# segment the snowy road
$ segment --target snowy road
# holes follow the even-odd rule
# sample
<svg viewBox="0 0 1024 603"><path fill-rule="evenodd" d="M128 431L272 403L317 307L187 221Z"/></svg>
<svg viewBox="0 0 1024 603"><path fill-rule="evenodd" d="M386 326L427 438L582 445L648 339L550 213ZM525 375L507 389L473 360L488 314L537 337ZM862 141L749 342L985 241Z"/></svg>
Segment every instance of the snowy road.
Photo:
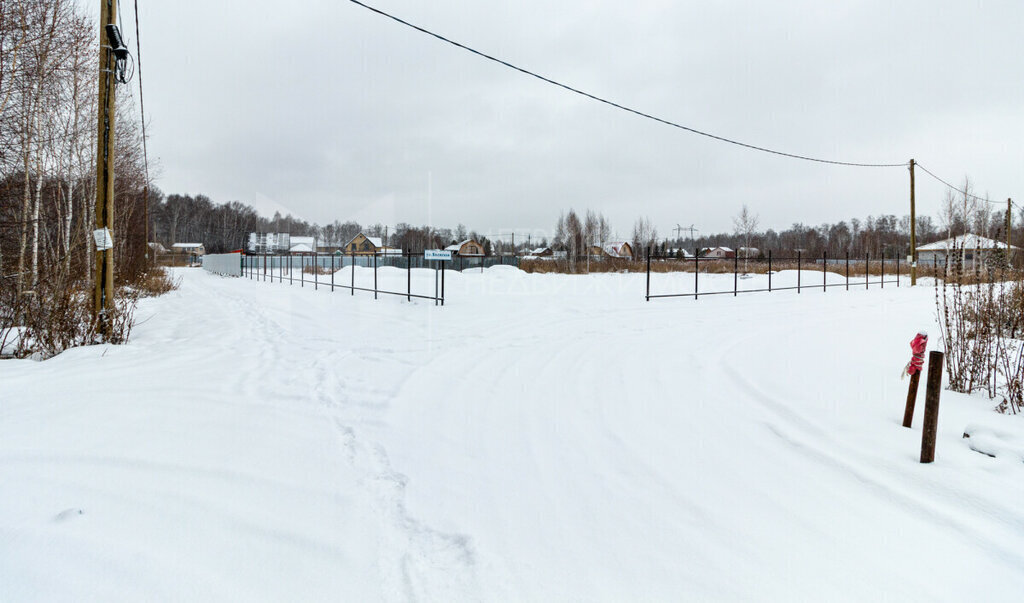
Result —
<svg viewBox="0 0 1024 603"><path fill-rule="evenodd" d="M497 266L484 273L448 274L447 307L207 275L186 269L181 290L146 304L132 345L73 350L47 362L0 362L0 600L204 599L446 601L683 600L1016 600L1024 588L1024 463L1011 455L992 458L973 452L960 436L968 423L990 426L1019 441L1024 431L1020 418L995 415L988 400L944 393L936 464L919 465L921 402L913 431L900 427L906 383L898 379L914 331L933 322L933 290L807 291L643 303L643 275L536 276ZM404 271L382 271L382 280L404 285ZM433 287L430 274L422 273L413 286Z"/></svg>

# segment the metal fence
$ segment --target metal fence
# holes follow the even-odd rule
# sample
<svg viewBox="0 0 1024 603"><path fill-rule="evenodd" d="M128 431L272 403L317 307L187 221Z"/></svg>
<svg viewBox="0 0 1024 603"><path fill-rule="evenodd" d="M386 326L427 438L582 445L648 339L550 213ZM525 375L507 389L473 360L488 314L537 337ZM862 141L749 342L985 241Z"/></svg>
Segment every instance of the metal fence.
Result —
<svg viewBox="0 0 1024 603"><path fill-rule="evenodd" d="M847 254L840 258L829 257L826 253L819 257L806 257L799 251L795 257L777 257L770 251L766 255L755 258L718 258L700 257L695 253L694 257L681 258L647 253L646 261L646 300L675 297L692 297L696 300L699 296L764 292L795 290L799 293L808 289L820 289L826 292L829 288L842 287L848 290L852 287L869 288L873 285L883 288L886 283L900 286L901 278L906 278L906 266L902 259L882 256L874 259L867 255L861 258L852 258ZM651 293L652 274L676 273L693 271L693 292ZM727 289L701 291L701 274L732 274L732 287ZM759 274L767 276L767 286L740 288L740 279ZM773 283L773 279L781 270L796 270L796 285ZM829 274L840 276L839 282L829 282Z"/></svg>
<svg viewBox="0 0 1024 603"><path fill-rule="evenodd" d="M311 254L297 255L261 255L245 254L241 259L242 276L255 280L313 286L316 291L322 287L332 291L336 289L349 290L354 297L356 291L372 292L376 300L380 294L406 297L409 302L414 298L434 301L436 305L444 305L445 297L444 285L446 266L449 262L425 260L422 255L408 254L376 255L372 254L328 255ZM379 267L393 267L406 270L406 291L393 291L380 288L378 281L378 271ZM412 268L434 268L434 295L429 295L412 291ZM356 267L373 268L373 288L356 286ZM350 268L347 284L340 272L346 268Z"/></svg>

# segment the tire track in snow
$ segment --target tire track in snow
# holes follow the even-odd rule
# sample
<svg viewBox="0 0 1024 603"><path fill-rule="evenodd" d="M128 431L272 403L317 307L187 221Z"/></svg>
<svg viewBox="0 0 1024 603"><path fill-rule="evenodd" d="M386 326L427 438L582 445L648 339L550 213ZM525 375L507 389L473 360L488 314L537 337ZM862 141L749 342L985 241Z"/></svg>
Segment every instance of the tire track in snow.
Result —
<svg viewBox="0 0 1024 603"><path fill-rule="evenodd" d="M997 551L993 556L1001 563L1016 569L1024 563L1024 554L990 538L983 542L978 542L978 530L972 526L972 521L981 517L1000 525L999 529L989 529L993 533L1008 529L1020 533L1024 532L1024 521L1008 510L992 502L958 491L952 500L939 501L918 496L906 488L908 474L896 464L868 456L831 435L825 428L806 418L754 384L727 359L756 339L764 339L763 331L757 338L750 336L732 342L722 348L716 358L716 363L725 377L722 382L732 382L745 398L754 401L780 421L776 424L767 421L764 426L799 454L854 478L884 500L895 501L909 511L952 529L973 545L986 552ZM958 507L965 503L981 513L965 517ZM879 479L878 472L869 470L872 466L880 468L891 475L891 479ZM816 319L816 323L825 323L829 319ZM931 487L931 494L938 491Z"/></svg>

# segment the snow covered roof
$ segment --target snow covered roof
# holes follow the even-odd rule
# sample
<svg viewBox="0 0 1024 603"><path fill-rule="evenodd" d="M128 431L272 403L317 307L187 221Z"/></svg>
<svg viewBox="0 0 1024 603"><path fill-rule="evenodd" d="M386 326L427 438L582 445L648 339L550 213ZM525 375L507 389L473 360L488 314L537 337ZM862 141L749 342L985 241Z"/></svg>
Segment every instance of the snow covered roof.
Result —
<svg viewBox="0 0 1024 603"><path fill-rule="evenodd" d="M294 246L299 245L304 245L308 246L311 251L315 244L315 238L311 236L290 236L290 245Z"/></svg>
<svg viewBox="0 0 1024 603"><path fill-rule="evenodd" d="M622 241L613 241L605 244L603 248L604 252L611 257L619 258L620 257L626 257L631 254L626 253L624 249L628 244L628 242Z"/></svg>
<svg viewBox="0 0 1024 603"><path fill-rule="evenodd" d="M378 246L378 252L383 255L403 255L403 251L400 249L392 247L382 247Z"/></svg>
<svg viewBox="0 0 1024 603"><path fill-rule="evenodd" d="M459 252L464 245L471 243L477 244L474 240L468 239L461 242L450 245L445 248L446 251ZM463 254L468 256L471 255L483 255L481 254Z"/></svg>
<svg viewBox="0 0 1024 603"><path fill-rule="evenodd" d="M294 253L311 253L313 250L311 246L307 244L303 243L299 243L290 247L289 252Z"/></svg>
<svg viewBox="0 0 1024 603"><path fill-rule="evenodd" d="M172 248L186 249L190 249L202 247L204 245L201 243L176 243L172 245Z"/></svg>
<svg viewBox="0 0 1024 603"><path fill-rule="evenodd" d="M917 251L947 251L952 248L957 249L963 248L968 250L975 249L1006 249L1006 243L969 233L918 247ZM1018 249L1017 247L1011 245L1011 249Z"/></svg>
<svg viewBox="0 0 1024 603"><path fill-rule="evenodd" d="M345 247L347 247L360 236L362 236L368 241L376 248L379 249L383 247L383 242L381 237L374 237L368 236L364 233L361 232L356 235L350 240L346 243Z"/></svg>
<svg viewBox="0 0 1024 603"><path fill-rule="evenodd" d="M534 255L539 255L551 249L548 247L539 247L530 251L530 253Z"/></svg>

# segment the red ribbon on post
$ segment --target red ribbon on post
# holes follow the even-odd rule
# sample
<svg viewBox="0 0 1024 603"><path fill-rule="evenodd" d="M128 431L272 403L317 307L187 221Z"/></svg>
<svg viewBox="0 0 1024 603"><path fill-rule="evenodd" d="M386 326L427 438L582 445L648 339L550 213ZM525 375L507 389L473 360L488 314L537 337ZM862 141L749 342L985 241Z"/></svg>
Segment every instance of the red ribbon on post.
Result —
<svg viewBox="0 0 1024 603"><path fill-rule="evenodd" d="M924 362L924 354L927 346L928 336L926 332L920 331L910 343L913 355L910 361L908 362L903 371L903 376L912 375L921 372Z"/></svg>

